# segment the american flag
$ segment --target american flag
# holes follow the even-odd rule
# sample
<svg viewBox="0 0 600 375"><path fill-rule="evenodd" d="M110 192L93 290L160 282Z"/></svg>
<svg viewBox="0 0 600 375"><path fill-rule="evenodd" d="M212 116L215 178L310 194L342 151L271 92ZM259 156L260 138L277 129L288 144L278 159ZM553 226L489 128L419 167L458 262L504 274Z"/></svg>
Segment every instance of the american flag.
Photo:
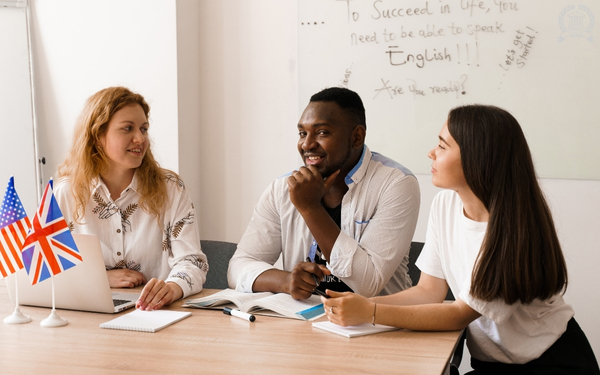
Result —
<svg viewBox="0 0 600 375"><path fill-rule="evenodd" d="M65 220L53 194L52 180L50 180L44 191L40 206L33 220L22 250L22 257L26 270L33 285L70 268L82 262L82 258L72 236Z"/></svg>
<svg viewBox="0 0 600 375"><path fill-rule="evenodd" d="M23 268L23 263L21 259L21 251L30 223L20 200L14 186L14 177L10 177L0 209L0 274L4 277L14 273Z"/></svg>

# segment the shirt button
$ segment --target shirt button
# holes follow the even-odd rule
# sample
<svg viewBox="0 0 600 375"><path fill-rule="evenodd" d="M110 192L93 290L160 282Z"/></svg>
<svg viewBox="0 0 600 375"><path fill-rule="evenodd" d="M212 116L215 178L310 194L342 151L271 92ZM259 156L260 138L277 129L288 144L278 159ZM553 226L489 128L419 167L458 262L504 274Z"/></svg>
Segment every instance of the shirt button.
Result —
<svg viewBox="0 0 600 375"><path fill-rule="evenodd" d="M117 231L117 233L121 233L121 229L117 229L116 233Z"/></svg>
<svg viewBox="0 0 600 375"><path fill-rule="evenodd" d="M121 256L121 252L117 252L117 255L120 256Z"/></svg>

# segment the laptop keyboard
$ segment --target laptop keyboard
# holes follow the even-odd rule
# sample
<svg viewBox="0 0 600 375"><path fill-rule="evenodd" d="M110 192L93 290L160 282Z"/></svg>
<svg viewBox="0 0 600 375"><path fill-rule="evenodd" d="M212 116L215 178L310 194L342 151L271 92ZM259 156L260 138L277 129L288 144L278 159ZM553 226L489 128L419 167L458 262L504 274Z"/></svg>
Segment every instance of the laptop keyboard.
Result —
<svg viewBox="0 0 600 375"><path fill-rule="evenodd" d="M130 300L117 299L113 299L113 303L115 307L126 303L130 302Z"/></svg>

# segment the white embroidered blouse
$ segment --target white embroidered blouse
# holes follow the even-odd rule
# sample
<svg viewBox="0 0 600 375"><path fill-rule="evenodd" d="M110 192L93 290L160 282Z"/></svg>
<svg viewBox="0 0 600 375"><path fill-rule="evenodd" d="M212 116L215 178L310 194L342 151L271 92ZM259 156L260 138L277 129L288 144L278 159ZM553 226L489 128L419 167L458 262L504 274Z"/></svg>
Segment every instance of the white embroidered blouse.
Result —
<svg viewBox="0 0 600 375"><path fill-rule="evenodd" d="M91 197L86 205L84 217L79 225L73 218L75 206L68 177L60 179L56 185L54 193L65 219L74 233L93 234L100 238L106 270L126 268L141 272L147 280L154 278L177 283L183 291L183 297L200 292L205 281L208 270L207 258L201 250L199 231L196 221L195 209L182 180L169 173L166 183L169 201L159 224L156 218L143 210L138 204L140 197L137 191L138 182L136 176L116 201L112 201L107 187L100 177L92 181Z"/></svg>

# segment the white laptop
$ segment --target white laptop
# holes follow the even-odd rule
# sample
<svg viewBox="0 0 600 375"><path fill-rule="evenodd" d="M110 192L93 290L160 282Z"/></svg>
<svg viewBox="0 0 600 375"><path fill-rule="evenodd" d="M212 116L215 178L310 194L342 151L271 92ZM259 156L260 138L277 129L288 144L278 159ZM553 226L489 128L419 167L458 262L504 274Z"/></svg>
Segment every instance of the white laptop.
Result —
<svg viewBox="0 0 600 375"><path fill-rule="evenodd" d="M134 306L141 293L123 293L111 292L104 263L99 239L95 235L79 234L72 234L75 242L83 258L83 262L74 267L62 272L54 277L55 297L55 308L106 313L116 313ZM6 278L6 285L10 299L15 304L15 280L18 280L19 304L44 307L52 307L52 281L48 279L32 286L26 271L23 269Z"/></svg>

